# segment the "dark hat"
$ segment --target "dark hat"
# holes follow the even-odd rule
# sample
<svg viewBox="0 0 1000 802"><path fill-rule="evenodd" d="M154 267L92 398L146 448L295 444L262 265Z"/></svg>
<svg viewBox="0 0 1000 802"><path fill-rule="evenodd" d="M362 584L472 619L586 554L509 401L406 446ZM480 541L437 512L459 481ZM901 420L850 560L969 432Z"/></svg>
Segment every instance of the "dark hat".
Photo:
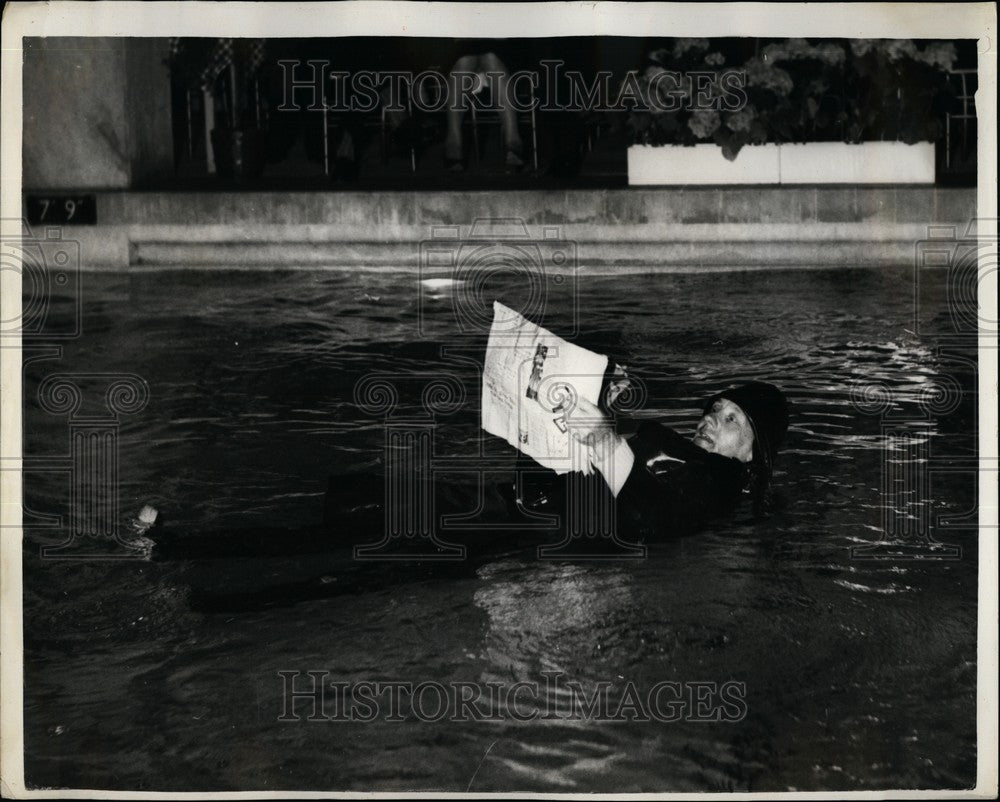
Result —
<svg viewBox="0 0 1000 802"><path fill-rule="evenodd" d="M754 434L753 461L759 464L770 474L775 456L783 441L788 427L789 419L788 404L782 391L773 385L765 382L752 381L715 394L705 403L703 412L707 413L716 401L725 398L738 405L750 421Z"/></svg>

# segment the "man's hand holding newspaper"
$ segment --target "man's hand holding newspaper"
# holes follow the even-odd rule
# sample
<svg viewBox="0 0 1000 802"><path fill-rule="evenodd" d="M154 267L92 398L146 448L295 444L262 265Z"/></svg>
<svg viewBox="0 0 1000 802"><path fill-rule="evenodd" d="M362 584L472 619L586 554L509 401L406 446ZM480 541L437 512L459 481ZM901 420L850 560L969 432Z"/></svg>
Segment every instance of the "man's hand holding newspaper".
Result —
<svg viewBox="0 0 1000 802"><path fill-rule="evenodd" d="M488 432L502 438L540 464L561 474L576 470L588 474L604 452L614 449L616 437L612 423L598 407L609 358L567 342L500 303L494 301L494 317L484 363L482 395L482 426ZM615 365L616 379L608 389L609 402L626 388L627 378L622 367Z"/></svg>

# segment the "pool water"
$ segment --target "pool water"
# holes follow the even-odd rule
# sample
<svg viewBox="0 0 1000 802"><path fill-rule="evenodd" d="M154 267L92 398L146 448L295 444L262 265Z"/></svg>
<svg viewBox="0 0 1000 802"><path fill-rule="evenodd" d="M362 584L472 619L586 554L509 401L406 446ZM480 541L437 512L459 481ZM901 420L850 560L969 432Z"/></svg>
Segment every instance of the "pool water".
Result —
<svg viewBox="0 0 1000 802"><path fill-rule="evenodd" d="M38 550L65 537L44 515L67 515L69 483L65 472L28 469L25 476L25 767L28 786L161 790L294 789L584 792L965 788L975 784L977 567L975 350L955 334L944 271L922 274L915 302L911 269L762 272L583 278L551 304L500 278L480 296L542 311L546 328L611 355L643 379L647 397L639 412L690 432L699 400L735 381L757 378L779 383L794 404L790 432L774 478L782 505L768 521L753 523L745 513L704 533L654 547L639 561L542 561L530 550L507 552L471 571L355 563L343 554L298 554L158 562L41 559ZM40 407L37 388L52 373L135 374L149 385L149 402L138 412L120 415L118 468L122 517L149 501L161 509L166 529L196 538L224 529L307 526L321 519L327 479L379 475L384 466L385 416L358 406L355 385L371 373L389 374L400 389L395 420L421 413L423 386L442 371L459 377L467 391L435 420L435 459L504 451L478 431L478 365L486 333L456 318L455 305L479 298L466 287L420 283L413 272L167 272L82 276L82 334L56 350L28 345L24 373L25 455L34 460L67 454L68 418ZM601 682L647 689L662 681L745 683L746 714L738 721L469 720L280 721L286 699L280 671L312 671L340 681L537 682L550 670L589 689ZM862 559L854 548L882 542L885 507L896 522L928 520L933 538L962 549L950 559ZM890 465L931 475L929 492L882 493L885 448ZM889 410L859 403L873 382L892 394ZM889 418L920 446L909 450L886 438ZM49 314L71 316L74 298L56 297ZM100 402L102 377L79 383ZM962 389L953 402L936 393L941 384Z"/></svg>

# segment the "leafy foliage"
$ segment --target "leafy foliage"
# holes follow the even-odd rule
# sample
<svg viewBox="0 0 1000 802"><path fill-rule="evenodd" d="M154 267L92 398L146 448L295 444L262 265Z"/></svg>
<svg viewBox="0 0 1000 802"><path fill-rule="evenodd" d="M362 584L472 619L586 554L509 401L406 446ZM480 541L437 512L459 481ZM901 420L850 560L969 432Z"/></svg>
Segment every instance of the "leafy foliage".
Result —
<svg viewBox="0 0 1000 802"><path fill-rule="evenodd" d="M726 158L734 159L744 145L776 142L897 140L909 143L937 140L943 133L944 112L953 94L947 75L958 57L954 43L935 41L916 43L912 40L826 40L784 39L767 43L743 39L673 39L651 53L639 81L645 108L630 111L628 123L634 142L645 144L692 144L711 140L721 147ZM707 88L713 102L696 99L696 83L663 81L663 72L714 75ZM743 95L736 105L725 73L740 76Z"/></svg>

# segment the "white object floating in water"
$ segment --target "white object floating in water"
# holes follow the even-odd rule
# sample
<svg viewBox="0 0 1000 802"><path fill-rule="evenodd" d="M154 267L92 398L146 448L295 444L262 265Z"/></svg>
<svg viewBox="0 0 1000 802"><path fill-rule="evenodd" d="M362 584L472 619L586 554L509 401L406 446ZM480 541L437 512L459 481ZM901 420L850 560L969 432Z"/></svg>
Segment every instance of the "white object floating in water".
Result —
<svg viewBox="0 0 1000 802"><path fill-rule="evenodd" d="M427 289L433 291L437 291L463 285L465 281L451 278L428 278L421 280L421 284Z"/></svg>
<svg viewBox="0 0 1000 802"><path fill-rule="evenodd" d="M137 553L140 558L147 561L151 560L152 552L155 546L155 542L144 535L153 528L158 517L158 510L150 504L145 504L139 511L134 518L127 522L124 542Z"/></svg>

